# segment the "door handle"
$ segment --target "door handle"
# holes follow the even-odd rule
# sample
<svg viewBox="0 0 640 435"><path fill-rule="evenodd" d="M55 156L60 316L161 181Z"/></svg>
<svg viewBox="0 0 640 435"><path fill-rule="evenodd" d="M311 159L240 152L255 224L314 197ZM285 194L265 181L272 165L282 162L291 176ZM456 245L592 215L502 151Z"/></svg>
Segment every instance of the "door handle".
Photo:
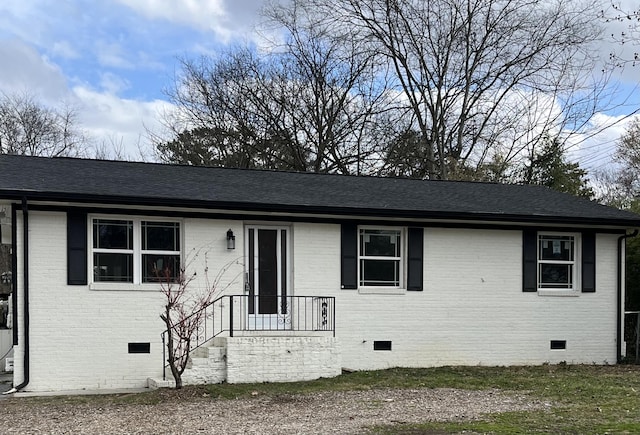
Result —
<svg viewBox="0 0 640 435"><path fill-rule="evenodd" d="M250 293L251 289L250 283L249 280L249 272L245 272L245 278L244 289L245 293Z"/></svg>

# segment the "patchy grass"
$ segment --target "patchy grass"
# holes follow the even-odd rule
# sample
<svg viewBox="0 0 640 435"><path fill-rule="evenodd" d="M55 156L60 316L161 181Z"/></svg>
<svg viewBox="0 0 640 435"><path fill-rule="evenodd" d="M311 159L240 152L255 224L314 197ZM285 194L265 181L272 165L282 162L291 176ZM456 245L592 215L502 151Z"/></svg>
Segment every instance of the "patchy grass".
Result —
<svg viewBox="0 0 640 435"><path fill-rule="evenodd" d="M495 389L524 392L533 398L555 405L539 411L490 414L477 421L462 421L447 423L430 423L426 414L424 424L383 426L370 428L373 434L401 434L488 433L507 434L528 433L640 433L640 366L573 366L567 365L532 367L448 367L425 369L392 369L380 371L365 371L345 374L336 378L294 383L234 384L222 384L186 387L181 390L159 390L142 393L95 396L44 397L19 399L25 405L63 404L62 403L104 405L153 404L169 401L202 400L222 400L266 395L284 400L295 394L306 394L325 391L352 391L382 388L428 388Z"/></svg>
<svg viewBox="0 0 640 435"><path fill-rule="evenodd" d="M640 433L640 366L554 366L503 368L450 368L433 369L435 386L447 386L459 388L495 388L528 392L532 398L548 401L555 406L540 411L491 414L479 421L443 423L427 423L416 425L387 426L371 428L374 434L397 434L472 433L516 434L521 433L572 433L576 434L605 433Z"/></svg>

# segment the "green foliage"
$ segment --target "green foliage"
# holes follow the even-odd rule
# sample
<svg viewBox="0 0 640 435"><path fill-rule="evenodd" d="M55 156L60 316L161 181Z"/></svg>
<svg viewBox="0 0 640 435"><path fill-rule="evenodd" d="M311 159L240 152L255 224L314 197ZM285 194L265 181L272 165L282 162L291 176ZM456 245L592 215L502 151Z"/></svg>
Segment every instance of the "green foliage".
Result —
<svg viewBox="0 0 640 435"><path fill-rule="evenodd" d="M529 184L534 184L546 186L554 190L585 198L590 199L594 196L594 191L588 184L587 171L581 168L578 163L573 163L566 160L566 153L560 141L556 138L546 140L539 153L535 154L525 174L525 182Z"/></svg>
<svg viewBox="0 0 640 435"><path fill-rule="evenodd" d="M281 162L286 159L280 154L275 141L261 140L250 131L242 131L234 127L224 128L210 127L186 130L178 134L175 139L157 144L157 149L164 160L174 163L201 166L218 166L240 168L258 168L263 167L274 169L283 166ZM283 169L291 169L285 165Z"/></svg>
<svg viewBox="0 0 640 435"><path fill-rule="evenodd" d="M626 244L626 293L625 310L636 311L640 310L640 237L628 238ZM634 200L634 207L637 207L638 200Z"/></svg>
<svg viewBox="0 0 640 435"><path fill-rule="evenodd" d="M616 194L609 196L607 204L639 214L640 212L640 119L636 119L629 125L617 144L615 159L622 167L608 179L608 184L614 186L609 189ZM626 246L626 292L625 309L631 311L640 310L640 237L627 239Z"/></svg>
<svg viewBox="0 0 640 435"><path fill-rule="evenodd" d="M222 152L218 153L215 146L219 136L214 129L208 129L198 128L190 131L184 131L178 134L176 138L170 141L161 143L157 145L158 151L163 155L165 159L174 163L201 166L214 166L219 165L233 167L248 167L247 160L242 152L236 152L230 148L227 153ZM220 147L224 152L228 149L225 147Z"/></svg>
<svg viewBox="0 0 640 435"><path fill-rule="evenodd" d="M433 178L430 174L430 170L427 157L430 145L420 132L414 129L409 129L398 134L386 145L381 175L405 178L424 179ZM511 164L501 155L496 153L493 158L485 157L480 163L476 164L460 159L449 158L441 165L440 158L435 156L434 161L437 167L446 166L447 178L451 180L497 182L510 182L510 173L513 169Z"/></svg>

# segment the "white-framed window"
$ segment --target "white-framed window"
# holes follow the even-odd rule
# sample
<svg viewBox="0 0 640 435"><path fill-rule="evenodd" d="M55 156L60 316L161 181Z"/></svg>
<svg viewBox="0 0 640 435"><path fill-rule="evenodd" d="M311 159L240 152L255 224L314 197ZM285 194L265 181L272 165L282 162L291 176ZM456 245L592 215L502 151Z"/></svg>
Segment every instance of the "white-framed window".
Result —
<svg viewBox="0 0 640 435"><path fill-rule="evenodd" d="M101 217L93 217L91 221L91 268L93 272L93 282L112 282L137 284L158 282L168 279L175 280L180 272L181 256L181 247L180 222L168 220L154 220L142 218L128 219Z"/></svg>
<svg viewBox="0 0 640 435"><path fill-rule="evenodd" d="M575 290L579 288L579 272L578 270L579 260L578 256L580 239L578 234L568 233L538 233L538 289L563 290Z"/></svg>
<svg viewBox="0 0 640 435"><path fill-rule="evenodd" d="M373 227L359 227L358 267L359 287L376 287L399 288L403 287L403 254L404 250L403 241L403 230L399 228Z"/></svg>

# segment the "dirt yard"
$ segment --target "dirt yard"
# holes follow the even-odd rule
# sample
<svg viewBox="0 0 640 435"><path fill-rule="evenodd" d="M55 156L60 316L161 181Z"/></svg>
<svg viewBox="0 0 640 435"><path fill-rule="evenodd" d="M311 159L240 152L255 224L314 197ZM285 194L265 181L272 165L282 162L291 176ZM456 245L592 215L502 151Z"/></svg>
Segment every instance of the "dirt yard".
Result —
<svg viewBox="0 0 640 435"><path fill-rule="evenodd" d="M465 420L476 418L486 413L539 409L550 405L537 401L518 393L506 393L495 390L473 391L450 389L374 389L365 391L336 391L297 395L271 395L256 393L253 397L229 400L198 396L191 396L171 390L162 391L156 404L143 404L133 396L114 398L99 397L67 398L8 398L0 402L0 432L7 434L67 434L72 433L95 434L245 434L344 434L365 433L368 427L378 424L392 424L431 421Z"/></svg>

